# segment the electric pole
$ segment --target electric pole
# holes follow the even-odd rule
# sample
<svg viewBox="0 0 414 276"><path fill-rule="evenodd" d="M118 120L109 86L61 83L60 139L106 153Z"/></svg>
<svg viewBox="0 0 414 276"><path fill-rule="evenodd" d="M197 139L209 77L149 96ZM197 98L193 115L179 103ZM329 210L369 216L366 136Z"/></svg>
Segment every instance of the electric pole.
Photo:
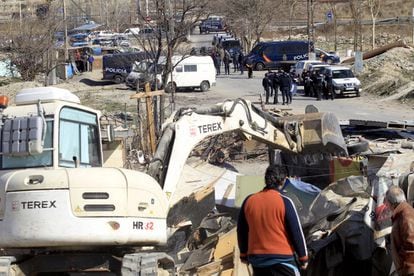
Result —
<svg viewBox="0 0 414 276"><path fill-rule="evenodd" d="M66 0L63 0L63 12L64 30L64 54L65 62L67 62L69 58L68 55L68 34L67 25L66 8Z"/></svg>

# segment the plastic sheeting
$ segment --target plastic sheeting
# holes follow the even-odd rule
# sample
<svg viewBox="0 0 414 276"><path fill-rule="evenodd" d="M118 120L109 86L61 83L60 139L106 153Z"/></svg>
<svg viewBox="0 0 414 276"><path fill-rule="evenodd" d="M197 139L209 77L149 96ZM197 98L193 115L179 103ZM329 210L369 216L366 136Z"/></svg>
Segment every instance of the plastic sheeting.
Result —
<svg viewBox="0 0 414 276"><path fill-rule="evenodd" d="M0 77L20 77L20 75L15 67L16 66L11 66L10 60L2 60L4 61L0 61Z"/></svg>

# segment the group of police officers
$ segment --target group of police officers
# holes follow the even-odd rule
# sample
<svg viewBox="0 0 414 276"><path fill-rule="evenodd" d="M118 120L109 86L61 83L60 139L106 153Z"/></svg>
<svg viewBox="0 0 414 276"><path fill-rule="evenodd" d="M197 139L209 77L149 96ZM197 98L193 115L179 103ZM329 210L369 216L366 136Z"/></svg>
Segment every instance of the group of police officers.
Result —
<svg viewBox="0 0 414 276"><path fill-rule="evenodd" d="M292 94L294 93L296 86L295 79L288 73L280 69L274 71L268 70L261 82L265 92L265 104L269 104L269 99L273 96L273 104L278 104L278 91L281 90L282 101L282 105L287 105L292 103ZM301 76L304 81L304 95L316 98L317 101L322 100L322 98L334 100L335 96L332 85L332 75L326 74L322 74L317 70L306 71L306 69Z"/></svg>
<svg viewBox="0 0 414 276"><path fill-rule="evenodd" d="M269 70L265 75L262 81L262 84L265 91L266 102L264 103L269 104L269 98L273 96L273 104L279 104L278 97L278 90L280 89L282 97L282 105L287 105L292 103L292 87L294 84L294 80L289 74L282 70L277 70L274 72Z"/></svg>
<svg viewBox="0 0 414 276"><path fill-rule="evenodd" d="M305 96L315 97L318 101L322 100L322 95L327 101L328 99L335 100L335 94L333 90L332 77L331 72L327 72L326 74L322 74L319 70L310 70L308 71L304 71L302 75L302 79L304 80L304 92Z"/></svg>

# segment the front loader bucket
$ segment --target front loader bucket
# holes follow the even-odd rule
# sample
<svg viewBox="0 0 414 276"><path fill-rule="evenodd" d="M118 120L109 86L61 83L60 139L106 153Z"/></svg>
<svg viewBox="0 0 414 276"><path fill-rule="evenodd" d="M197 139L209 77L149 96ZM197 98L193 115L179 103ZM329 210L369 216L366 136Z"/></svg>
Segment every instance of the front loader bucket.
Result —
<svg viewBox="0 0 414 276"><path fill-rule="evenodd" d="M300 128L301 132L303 149L303 153L318 152L326 152L340 154L348 154L346 144L344 140L338 120L333 113L306 113L308 114L303 114L280 118L280 120L289 122L296 121L301 124Z"/></svg>

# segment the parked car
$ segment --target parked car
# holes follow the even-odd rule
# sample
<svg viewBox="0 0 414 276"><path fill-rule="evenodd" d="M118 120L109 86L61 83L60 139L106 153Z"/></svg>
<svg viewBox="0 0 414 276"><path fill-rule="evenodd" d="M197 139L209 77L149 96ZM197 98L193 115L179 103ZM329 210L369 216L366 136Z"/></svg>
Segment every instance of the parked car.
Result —
<svg viewBox="0 0 414 276"><path fill-rule="evenodd" d="M117 34L115 32L109 31L104 30L102 31L91 32L90 37L93 39L106 39L104 38L110 39L115 35Z"/></svg>
<svg viewBox="0 0 414 276"><path fill-rule="evenodd" d="M308 71L309 70L309 66L314 65L323 64L323 62L318 60L301 60L303 61L299 61L292 67L291 72L291 73L295 79L296 78L299 84L303 84L304 80L304 72Z"/></svg>
<svg viewBox="0 0 414 276"><path fill-rule="evenodd" d="M158 64L156 65L153 61L149 60L143 60L139 62L135 62L130 73L127 77L125 81L126 85L130 88L135 89L139 88L139 90L144 90L145 83L149 82L151 86L151 90L154 90L156 88L161 89L163 88L162 84L161 75L160 73L164 70L164 64Z"/></svg>
<svg viewBox="0 0 414 276"><path fill-rule="evenodd" d="M336 64L340 63L340 57L334 52L328 52L318 48L315 48L315 52L316 58L326 63L331 64Z"/></svg>
<svg viewBox="0 0 414 276"><path fill-rule="evenodd" d="M325 86L331 89L330 93L335 93L335 96L343 96L353 94L358 97L360 96L361 88L361 83L354 75L351 69L347 67L341 66L330 66L325 69ZM331 79L333 83L329 84L329 82Z"/></svg>
<svg viewBox="0 0 414 276"><path fill-rule="evenodd" d="M89 39L88 34L84 33L77 33L79 34L75 34L71 35L69 41L70 41L70 45L74 47L79 47L88 46L89 44Z"/></svg>
<svg viewBox="0 0 414 276"><path fill-rule="evenodd" d="M209 17L201 22L199 26L200 34L214 32L226 31L224 30L226 29L224 21L222 17Z"/></svg>
<svg viewBox="0 0 414 276"><path fill-rule="evenodd" d="M115 35L112 39L113 45L116 46L126 47L130 47L130 45L128 37L125 35Z"/></svg>
<svg viewBox="0 0 414 276"><path fill-rule="evenodd" d="M281 41L261 42L257 44L245 58L246 64L251 66L256 70L271 69L278 68L282 68L288 70L290 64L294 64L298 61L308 59L308 55L309 49L312 49L314 43L307 41L292 41Z"/></svg>
<svg viewBox="0 0 414 276"><path fill-rule="evenodd" d="M216 33L213 37L212 45L215 46L219 44L222 40L233 39L235 38L231 35L226 33Z"/></svg>
<svg viewBox="0 0 414 276"><path fill-rule="evenodd" d="M92 45L98 45L102 47L113 47L114 45L114 43L112 39L108 37L109 38L97 38L92 41Z"/></svg>
<svg viewBox="0 0 414 276"><path fill-rule="evenodd" d="M234 53L238 52L239 54L242 50L242 47L240 41L236 39L233 38L229 39L221 40L220 45L230 53L231 62L234 54Z"/></svg>

